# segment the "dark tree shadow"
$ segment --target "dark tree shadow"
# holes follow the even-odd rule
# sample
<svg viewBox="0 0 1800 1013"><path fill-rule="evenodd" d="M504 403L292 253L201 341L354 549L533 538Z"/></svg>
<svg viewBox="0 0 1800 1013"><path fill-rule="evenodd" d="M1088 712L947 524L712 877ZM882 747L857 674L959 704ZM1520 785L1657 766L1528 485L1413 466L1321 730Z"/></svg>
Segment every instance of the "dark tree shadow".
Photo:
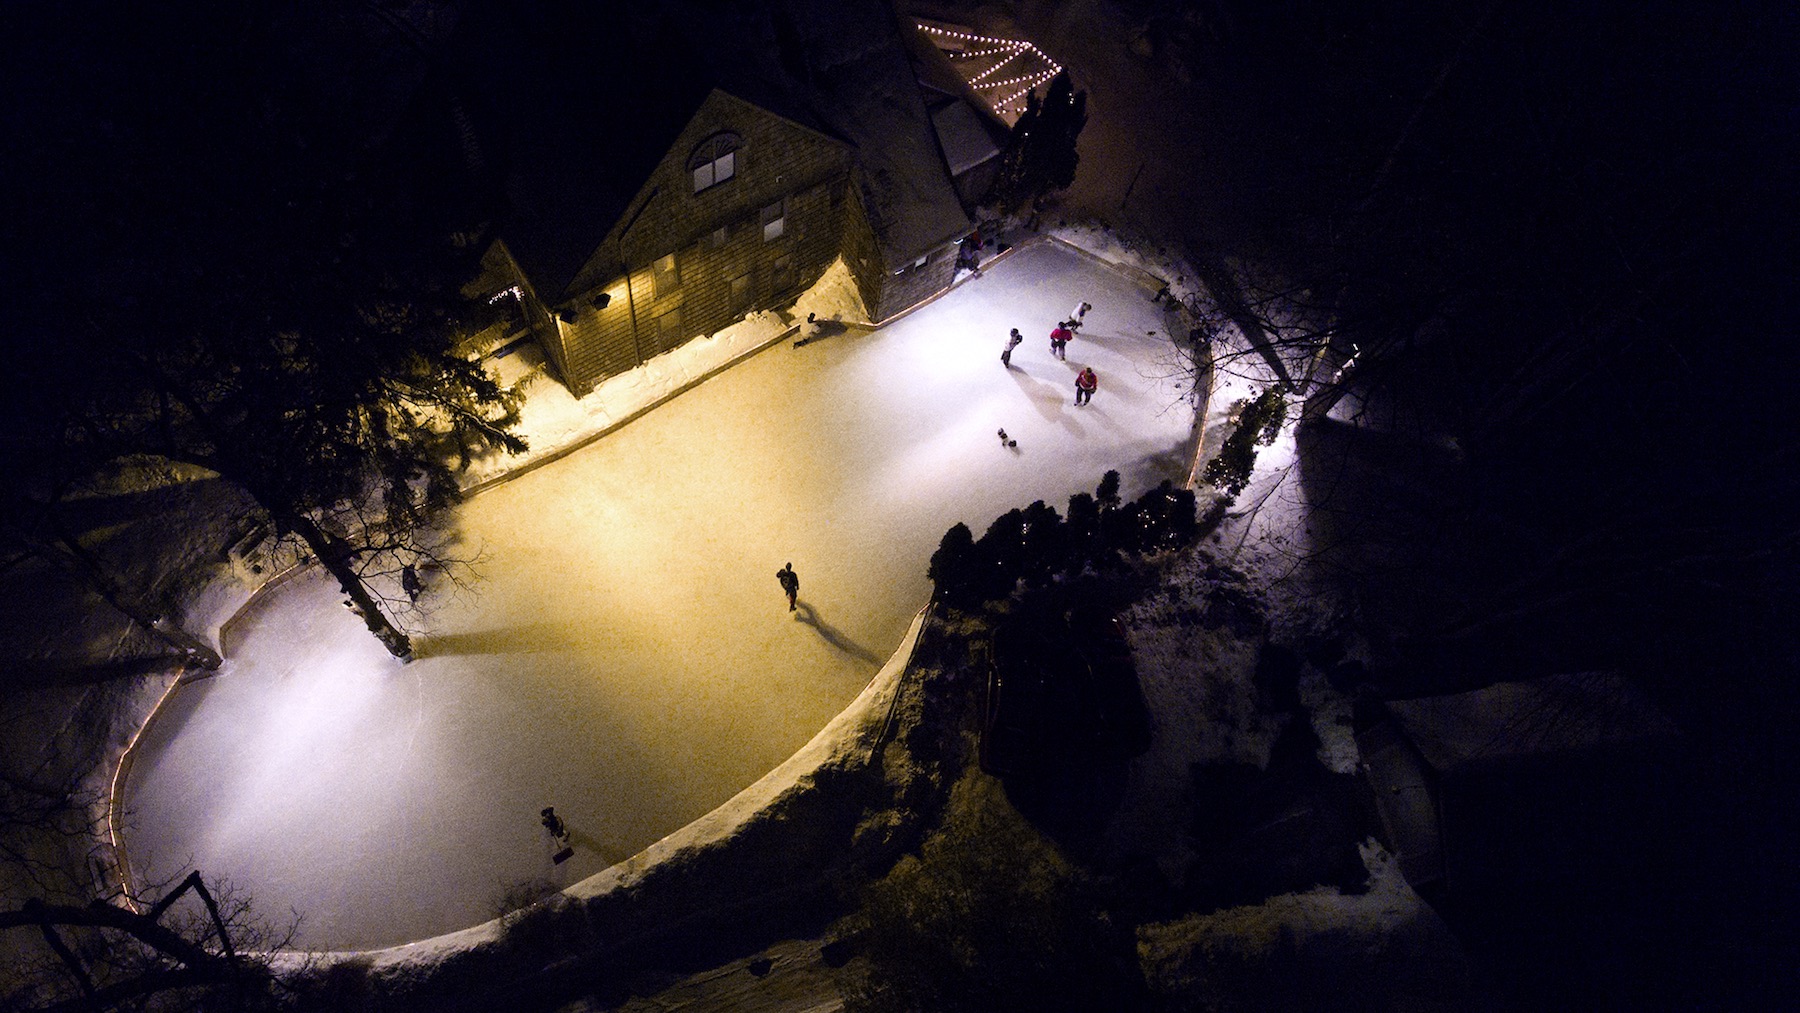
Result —
<svg viewBox="0 0 1800 1013"><path fill-rule="evenodd" d="M562 626L546 623L527 623L504 628L424 636L415 639L415 659L464 655L537 653L570 649L576 647Z"/></svg>
<svg viewBox="0 0 1800 1013"><path fill-rule="evenodd" d="M822 639L835 649L863 662L879 667L881 660L875 653L851 640L837 629L819 618L815 609L806 601L798 601L796 611L798 620L815 628Z"/></svg>
<svg viewBox="0 0 1800 1013"><path fill-rule="evenodd" d="M1024 367L1016 365L1006 370L1042 418L1059 424L1073 433L1079 433L1079 424L1064 411L1071 404L1073 392L1071 370L1069 391L1066 395L1057 385L1035 377Z"/></svg>
<svg viewBox="0 0 1800 1013"><path fill-rule="evenodd" d="M1128 760L1097 760L1057 774L1007 776L1001 779L1005 794L1015 809L1070 856L1085 863L1095 861L1103 849L1105 833L1124 796L1128 780Z"/></svg>

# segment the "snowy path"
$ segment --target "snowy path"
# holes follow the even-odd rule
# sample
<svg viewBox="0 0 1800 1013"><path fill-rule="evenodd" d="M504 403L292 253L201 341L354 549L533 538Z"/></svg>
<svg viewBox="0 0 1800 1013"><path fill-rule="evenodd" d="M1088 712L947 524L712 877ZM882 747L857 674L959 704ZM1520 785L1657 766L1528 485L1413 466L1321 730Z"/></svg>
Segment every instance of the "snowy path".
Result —
<svg viewBox="0 0 1800 1013"><path fill-rule="evenodd" d="M373 948L485 921L505 886L538 877L563 886L622 859L717 806L787 757L851 700L892 651L929 593L925 563L947 526L964 520L979 534L996 514L1041 497L1059 508L1110 468L1122 470L1126 495L1188 471L1191 413L1165 379L1161 313L1132 282L1058 245L1023 249L938 301L873 334L831 336L794 350L786 342L757 355L581 451L485 492L463 507L459 530L483 555L476 592L440 602L413 665L392 662L341 606L329 582L308 575L275 591L246 619L219 676L181 689L143 743L126 796L136 824L127 839L140 882L171 876L188 863L249 890L265 912L301 911L305 945ZM1081 297L1096 306L1064 364L1048 357L1046 332ZM577 858L554 868L537 810L552 803L573 829ZM790 559L801 577L801 612L788 614L773 572ZM1073 374L1090 363L1101 378L1092 406L1072 407ZM1007 372L997 358L1009 326L1028 335ZM999 447L998 427L1017 438L1016 451Z"/></svg>

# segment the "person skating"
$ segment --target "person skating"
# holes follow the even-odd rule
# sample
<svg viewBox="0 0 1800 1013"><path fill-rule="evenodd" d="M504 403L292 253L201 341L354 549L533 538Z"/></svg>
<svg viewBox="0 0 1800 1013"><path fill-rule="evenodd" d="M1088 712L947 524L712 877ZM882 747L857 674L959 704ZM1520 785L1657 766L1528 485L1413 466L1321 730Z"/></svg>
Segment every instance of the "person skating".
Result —
<svg viewBox="0 0 1800 1013"><path fill-rule="evenodd" d="M1024 340L1018 328L1012 328L1000 357L1005 367L1010 368L1010 358L1013 350Z"/></svg>
<svg viewBox="0 0 1800 1013"><path fill-rule="evenodd" d="M1085 313L1092 309L1091 304L1085 301L1079 301L1070 316L1067 326L1072 330L1079 330L1084 323Z"/></svg>
<svg viewBox="0 0 1800 1013"><path fill-rule="evenodd" d="M797 593L799 585L798 577L789 561L777 574L778 582L787 597L790 611L795 611L797 607Z"/></svg>
<svg viewBox="0 0 1800 1013"><path fill-rule="evenodd" d="M1052 354L1060 360L1066 360L1066 344L1073 335L1064 322L1060 324L1050 332L1050 349Z"/></svg>
<svg viewBox="0 0 1800 1013"><path fill-rule="evenodd" d="M1079 406L1089 403L1094 392L1097 388L1097 376L1091 367L1084 367L1077 375L1075 379L1075 405Z"/></svg>
<svg viewBox="0 0 1800 1013"><path fill-rule="evenodd" d="M573 857L574 851L570 839L570 833L565 823L555 812L553 807L546 807L541 812L540 822L558 843L559 848L552 857L553 865L559 865Z"/></svg>
<svg viewBox="0 0 1800 1013"><path fill-rule="evenodd" d="M566 842L569 836L569 832L565 823L555 812L553 807L545 807L541 812L540 822L551 835L558 840Z"/></svg>

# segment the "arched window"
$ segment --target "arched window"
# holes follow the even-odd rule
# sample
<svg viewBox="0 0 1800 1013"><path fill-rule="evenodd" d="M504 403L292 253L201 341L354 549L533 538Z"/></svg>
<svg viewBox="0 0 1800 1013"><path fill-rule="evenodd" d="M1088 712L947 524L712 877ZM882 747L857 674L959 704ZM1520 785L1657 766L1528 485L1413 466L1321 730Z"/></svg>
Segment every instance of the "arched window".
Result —
<svg viewBox="0 0 1800 1013"><path fill-rule="evenodd" d="M735 174L736 152L741 143L739 136L729 132L721 132L704 140L695 148L688 161L688 167L692 175L694 193L698 193L732 178Z"/></svg>

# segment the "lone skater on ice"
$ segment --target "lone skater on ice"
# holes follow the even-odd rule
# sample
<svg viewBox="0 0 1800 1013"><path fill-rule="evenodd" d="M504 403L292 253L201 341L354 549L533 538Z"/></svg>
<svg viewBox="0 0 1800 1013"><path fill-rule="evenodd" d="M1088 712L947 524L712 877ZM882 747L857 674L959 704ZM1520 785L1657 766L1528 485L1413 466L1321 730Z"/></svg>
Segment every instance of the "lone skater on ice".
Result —
<svg viewBox="0 0 1800 1013"><path fill-rule="evenodd" d="M1084 367L1077 375L1075 381L1075 405L1079 406L1089 403L1094 392L1097 388L1097 376L1091 367Z"/></svg>
<svg viewBox="0 0 1800 1013"><path fill-rule="evenodd" d="M1000 357L1005 367L1010 368L1010 358L1013 351L1024 339L1017 328L1012 328Z"/></svg>
<svg viewBox="0 0 1800 1013"><path fill-rule="evenodd" d="M540 822L560 846L552 858L553 865L559 865L575 855L570 840L569 831L565 823L555 812L553 807L546 807L541 812Z"/></svg>
<svg viewBox="0 0 1800 1013"><path fill-rule="evenodd" d="M555 812L553 807L546 807L541 812L541 823L549 833L560 841L566 841L569 835L566 824Z"/></svg>
<svg viewBox="0 0 1800 1013"><path fill-rule="evenodd" d="M797 596L799 581L797 574L793 569L791 562L787 562L782 569L777 571L777 580L787 597L790 611L795 611L797 607Z"/></svg>

